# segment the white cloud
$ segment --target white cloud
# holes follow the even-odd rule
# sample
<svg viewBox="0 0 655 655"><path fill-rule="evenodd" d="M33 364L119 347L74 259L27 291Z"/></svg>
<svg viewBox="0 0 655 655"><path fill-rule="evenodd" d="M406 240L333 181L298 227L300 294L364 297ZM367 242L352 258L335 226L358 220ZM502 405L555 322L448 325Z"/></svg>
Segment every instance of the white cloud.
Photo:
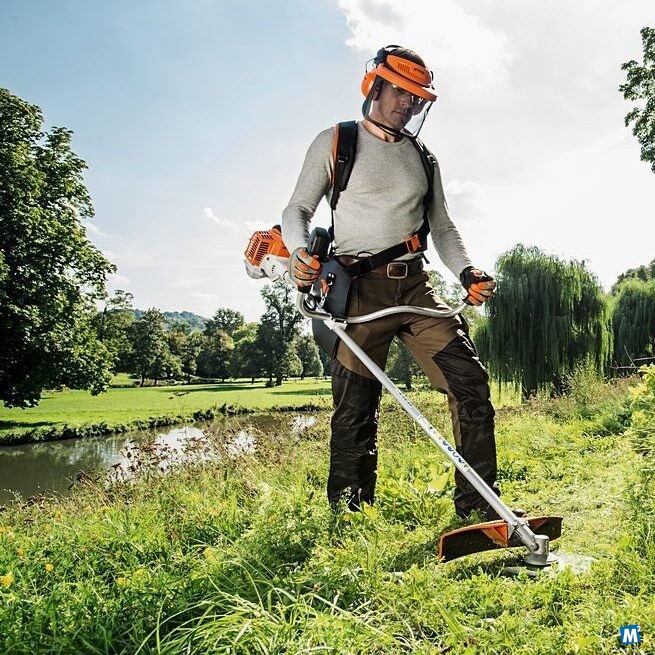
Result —
<svg viewBox="0 0 655 655"><path fill-rule="evenodd" d="M445 186L445 192L451 212L459 220L465 221L483 217L487 215L488 211L486 207L487 195L484 188L481 185L471 181L462 181L457 179L453 179Z"/></svg>
<svg viewBox="0 0 655 655"><path fill-rule="evenodd" d="M191 310L203 316L211 316L216 310L219 305L219 296L213 293L193 292L187 296L191 305Z"/></svg>
<svg viewBox="0 0 655 655"><path fill-rule="evenodd" d="M104 237L107 236L95 223L89 222L83 222L82 224L86 231L96 236Z"/></svg>
<svg viewBox="0 0 655 655"><path fill-rule="evenodd" d="M215 215L212 208L204 208L203 212L205 216L215 222L218 226L223 227L236 228L237 224L227 219L220 218Z"/></svg>
<svg viewBox="0 0 655 655"><path fill-rule="evenodd" d="M473 12L467 13L455 0L407 0L403 3L392 3L387 0L339 0L339 6L343 11L352 36L346 41L348 45L371 56L381 47L388 44L399 44L417 51L435 71L435 76L438 85L440 71L444 70L456 76L463 75L466 79L475 80L476 87L498 84L498 77L504 75L512 55L510 45L503 31L484 26Z"/></svg>
<svg viewBox="0 0 655 655"><path fill-rule="evenodd" d="M270 230L273 224L269 222L269 224L262 220L255 220L253 221L246 221L245 224L249 231L253 232L266 230Z"/></svg>
<svg viewBox="0 0 655 655"><path fill-rule="evenodd" d="M124 289L130 285L130 280L124 275L117 273L108 276L108 286L112 289Z"/></svg>

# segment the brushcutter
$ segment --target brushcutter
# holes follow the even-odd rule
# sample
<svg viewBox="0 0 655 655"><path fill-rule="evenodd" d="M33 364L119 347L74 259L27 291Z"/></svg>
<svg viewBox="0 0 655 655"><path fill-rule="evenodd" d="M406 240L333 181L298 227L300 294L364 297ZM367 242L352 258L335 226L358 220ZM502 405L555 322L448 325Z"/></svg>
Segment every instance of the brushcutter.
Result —
<svg viewBox="0 0 655 655"><path fill-rule="evenodd" d="M550 541L560 537L562 517L544 516L531 518L516 516L448 441L406 397L382 370L350 336L347 331L348 325L360 324L398 313L412 313L441 318L456 316L464 310L465 304L449 311L403 305L391 307L362 316L343 318L333 316L325 308L325 299L333 284L328 271L311 289L299 290L296 302L297 309L303 316L320 322L342 340L461 473L501 519L463 527L442 535L439 544L439 557L445 561L469 554L499 548L524 546L528 549L523 559L528 566L546 567L556 561L549 548ZM251 238L245 252L245 264L249 277L290 281L288 270L289 253L284 245L279 225L270 230L257 232ZM330 240L327 231L322 228L315 228L310 237L308 252L327 264Z"/></svg>

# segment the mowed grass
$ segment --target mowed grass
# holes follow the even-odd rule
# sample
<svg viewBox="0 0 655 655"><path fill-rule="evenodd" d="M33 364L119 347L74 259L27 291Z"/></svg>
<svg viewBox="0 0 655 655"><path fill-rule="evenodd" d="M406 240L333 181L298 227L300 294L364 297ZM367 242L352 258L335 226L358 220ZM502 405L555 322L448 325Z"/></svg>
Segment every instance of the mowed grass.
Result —
<svg viewBox="0 0 655 655"><path fill-rule="evenodd" d="M279 406L285 407L304 406L311 403L328 406L330 391L330 379L311 379L286 381L279 387L266 388L263 382L254 383L240 382L220 384L123 388L111 388L105 393L95 396L86 391L72 390L44 393L39 406L26 409L0 407L0 435L18 432L32 428L62 424L73 425L85 425L98 423L123 424L146 419L153 416L169 416L188 415L196 411L225 405L252 410L270 409Z"/></svg>

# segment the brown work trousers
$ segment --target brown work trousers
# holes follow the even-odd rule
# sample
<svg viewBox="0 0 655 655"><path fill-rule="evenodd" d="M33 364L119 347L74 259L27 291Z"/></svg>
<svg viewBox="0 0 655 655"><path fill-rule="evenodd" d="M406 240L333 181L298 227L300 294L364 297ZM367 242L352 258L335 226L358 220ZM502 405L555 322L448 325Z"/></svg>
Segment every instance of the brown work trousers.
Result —
<svg viewBox="0 0 655 655"><path fill-rule="evenodd" d="M468 335L467 327L462 317L436 318L403 312L362 324L348 325L347 332L381 368L385 368L390 344L394 336L398 336L408 348L435 388L448 396L457 450L496 492L496 453L494 433L494 410L491 403L487 374ZM334 505L344 498L351 509L357 509L362 502L373 503L377 471L377 429L382 386L345 344L339 342L335 357L330 363L334 412L331 423L332 433L328 498ZM449 308L434 293L426 273L420 272L401 279L390 279L386 273L377 269L353 281L347 316L358 316L393 306L408 305L441 309ZM465 517L474 509L489 513L489 506L460 473L456 471L455 507L458 515Z"/></svg>

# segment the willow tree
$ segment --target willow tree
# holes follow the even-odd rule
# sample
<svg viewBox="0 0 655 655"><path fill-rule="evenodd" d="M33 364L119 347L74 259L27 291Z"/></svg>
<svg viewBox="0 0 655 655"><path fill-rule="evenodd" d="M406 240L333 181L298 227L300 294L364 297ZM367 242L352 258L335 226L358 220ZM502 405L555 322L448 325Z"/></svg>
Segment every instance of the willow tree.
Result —
<svg viewBox="0 0 655 655"><path fill-rule="evenodd" d="M582 262L573 261L565 262L534 247L526 247L520 244L499 258L496 267L498 287L495 295L487 304L487 319L476 332L475 339L483 361L487 364L492 375L501 381L520 386L525 398L536 390L547 388L554 384L560 391L562 380L579 364L588 364L600 371L606 366L611 344L611 334L606 297L596 278Z"/></svg>
<svg viewBox="0 0 655 655"><path fill-rule="evenodd" d="M612 322L614 337L613 360L617 366L626 366L631 367L637 364L643 363L643 358L652 357L655 353L655 281L646 281L635 279L629 279L619 285L612 315Z"/></svg>

